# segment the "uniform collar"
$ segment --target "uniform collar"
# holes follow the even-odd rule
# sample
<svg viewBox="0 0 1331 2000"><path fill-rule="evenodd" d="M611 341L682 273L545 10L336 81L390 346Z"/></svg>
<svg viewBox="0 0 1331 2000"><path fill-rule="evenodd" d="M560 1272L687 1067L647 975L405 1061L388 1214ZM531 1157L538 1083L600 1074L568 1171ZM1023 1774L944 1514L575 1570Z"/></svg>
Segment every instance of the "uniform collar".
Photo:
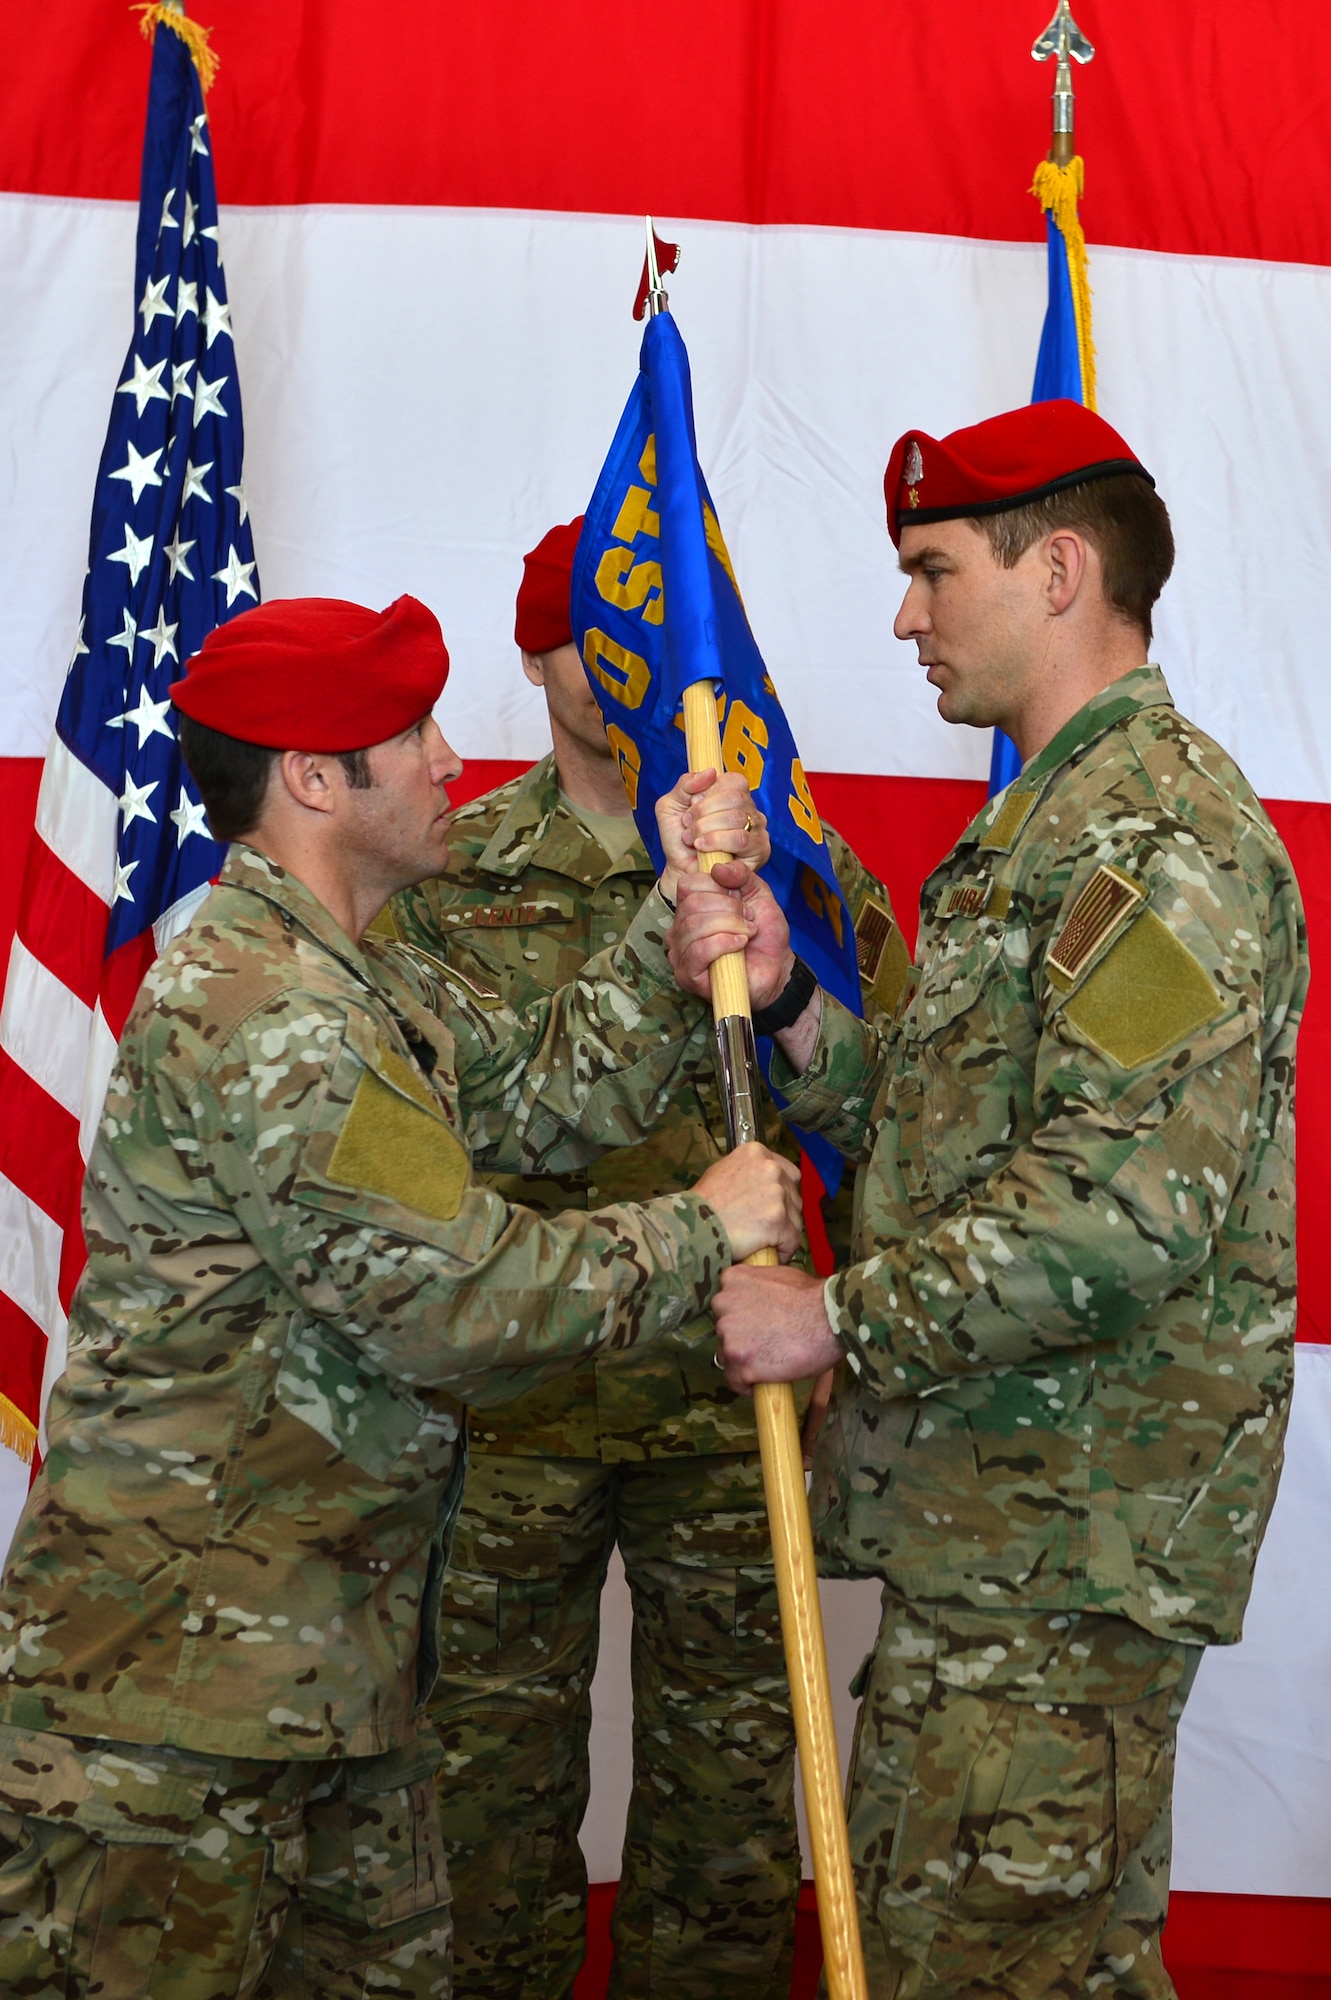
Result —
<svg viewBox="0 0 1331 2000"><path fill-rule="evenodd" d="M219 879L219 886L255 893L280 913L285 929L299 928L353 971L368 986L376 983L366 958L316 896L289 871L241 840L232 843Z"/></svg>
<svg viewBox="0 0 1331 2000"><path fill-rule="evenodd" d="M614 865L601 845L563 801L559 791L554 756L550 752L517 781L509 804L489 841L476 858L475 868L505 879L516 878L532 865L582 883L598 883L611 873L649 873L651 864L640 844Z"/></svg>
<svg viewBox="0 0 1331 2000"><path fill-rule="evenodd" d="M1157 706L1174 706L1161 668L1150 662L1125 674L1092 697L1022 769L1008 787L985 806L958 843L1003 851L1009 850L1043 790L1054 775L1099 738L1141 710Z"/></svg>

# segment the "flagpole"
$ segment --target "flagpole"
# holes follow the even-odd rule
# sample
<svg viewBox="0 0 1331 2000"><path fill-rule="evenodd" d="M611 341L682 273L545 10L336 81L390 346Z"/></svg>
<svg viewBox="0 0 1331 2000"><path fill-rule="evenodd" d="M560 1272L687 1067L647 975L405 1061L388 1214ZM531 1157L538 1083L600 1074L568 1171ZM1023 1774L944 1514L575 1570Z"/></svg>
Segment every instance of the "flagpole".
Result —
<svg viewBox="0 0 1331 2000"><path fill-rule="evenodd" d="M785 1653L811 1846L829 2000L868 2000L805 1479L801 1439L792 1386L788 1383L757 1383L754 1398ZM757 1110L760 1088L744 954L738 951L721 956L711 967L711 990L730 1147L761 1138ZM716 693L712 682L704 678L684 688L682 698L689 770L723 769ZM650 216L647 220L648 311L653 317L666 307ZM767 1247L745 1261L755 1266L777 1265L777 1250ZM719 853L700 853L697 860L704 871L732 857Z"/></svg>

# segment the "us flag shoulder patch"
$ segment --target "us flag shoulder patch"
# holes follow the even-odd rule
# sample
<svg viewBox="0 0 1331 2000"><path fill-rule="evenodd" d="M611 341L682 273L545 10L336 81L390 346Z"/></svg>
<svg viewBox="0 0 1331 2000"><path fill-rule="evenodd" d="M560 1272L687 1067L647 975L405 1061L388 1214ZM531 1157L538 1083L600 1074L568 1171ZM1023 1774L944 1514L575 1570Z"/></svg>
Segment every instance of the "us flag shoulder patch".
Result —
<svg viewBox="0 0 1331 2000"><path fill-rule="evenodd" d="M1073 984L1099 947L1120 929L1145 900L1144 891L1126 875L1106 864L1099 867L1077 900L1048 954L1047 967L1055 982L1067 988Z"/></svg>

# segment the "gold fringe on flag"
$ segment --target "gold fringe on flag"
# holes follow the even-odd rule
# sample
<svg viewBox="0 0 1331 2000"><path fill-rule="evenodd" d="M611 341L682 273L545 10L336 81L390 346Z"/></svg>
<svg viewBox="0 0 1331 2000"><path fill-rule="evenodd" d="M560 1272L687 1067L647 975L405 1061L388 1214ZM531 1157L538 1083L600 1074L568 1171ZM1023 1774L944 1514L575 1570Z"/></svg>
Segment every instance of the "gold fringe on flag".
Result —
<svg viewBox="0 0 1331 2000"><path fill-rule="evenodd" d="M1086 243L1078 212L1078 202L1084 192L1084 162L1078 154L1064 167L1046 159L1037 166L1031 190L1045 211L1051 213L1066 245L1083 386L1083 404L1092 410L1096 410L1095 350L1092 335L1091 294Z"/></svg>
<svg viewBox="0 0 1331 2000"><path fill-rule="evenodd" d="M32 1463L35 1453L37 1436L36 1427L4 1394L0 1392L0 1443L28 1464Z"/></svg>
<svg viewBox="0 0 1331 2000"><path fill-rule="evenodd" d="M206 94L214 81L218 66L218 58L209 45L210 30L186 16L182 7L169 0L137 0L130 10L139 12L141 31L145 38L151 39L158 24L167 26L184 41L199 73L202 89Z"/></svg>

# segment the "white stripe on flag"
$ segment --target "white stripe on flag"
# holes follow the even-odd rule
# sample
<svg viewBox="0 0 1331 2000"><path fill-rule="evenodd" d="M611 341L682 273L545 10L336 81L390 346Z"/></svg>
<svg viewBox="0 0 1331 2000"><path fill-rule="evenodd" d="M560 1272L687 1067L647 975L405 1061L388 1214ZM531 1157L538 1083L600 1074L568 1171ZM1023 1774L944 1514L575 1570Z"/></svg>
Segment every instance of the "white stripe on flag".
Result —
<svg viewBox="0 0 1331 2000"><path fill-rule="evenodd" d="M89 1158L104 1104L106 1091L118 1044L99 1005L94 1011L87 1049L80 1108L80 1151L85 1163Z"/></svg>
<svg viewBox="0 0 1331 2000"><path fill-rule="evenodd" d="M66 747L59 737L53 736L46 754L36 812L35 829L58 859L98 898L109 906L113 893L119 806L114 793Z"/></svg>
<svg viewBox="0 0 1331 2000"><path fill-rule="evenodd" d="M21 1069L72 1116L79 1118L84 1100L93 1012L14 936L0 1020L0 1043Z"/></svg>
<svg viewBox="0 0 1331 2000"><path fill-rule="evenodd" d="M0 1290L49 1335L65 1325L57 1291L63 1230L4 1175L0 1174Z"/></svg>

